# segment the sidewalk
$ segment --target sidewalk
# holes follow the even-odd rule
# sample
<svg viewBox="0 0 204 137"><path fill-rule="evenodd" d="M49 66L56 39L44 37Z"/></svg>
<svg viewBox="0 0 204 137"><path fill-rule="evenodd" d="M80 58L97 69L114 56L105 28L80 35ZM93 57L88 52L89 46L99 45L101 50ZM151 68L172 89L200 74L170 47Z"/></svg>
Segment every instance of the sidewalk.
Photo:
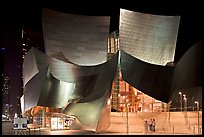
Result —
<svg viewBox="0 0 204 137"><path fill-rule="evenodd" d="M193 134L182 133L184 134L178 133L180 134L176 133L167 133L157 132L141 133L127 133L111 132L101 132L95 133L94 131L80 130L53 130L51 131L50 129L46 128L41 128L40 133L40 135L92 135L90 134L95 135L196 135L192 133ZM30 132L32 133L29 135L34 135L33 133L35 132ZM38 134L36 131L35 134L35 135Z"/></svg>
<svg viewBox="0 0 204 137"><path fill-rule="evenodd" d="M2 135L16 135L14 134L23 135L196 135L192 133L193 134L182 133L184 134L178 133L180 134L174 133L168 133L158 132L144 133L131 133L111 132L112 131L105 132L101 132L95 133L94 131L80 130L52 130L52 131L48 128L40 128L40 130L36 129L31 129L29 133L29 130L24 130L19 132L17 131L12 131L11 133L12 123L9 122L9 125L8 123L4 123L2 126ZM119 128L118 130L120 130Z"/></svg>

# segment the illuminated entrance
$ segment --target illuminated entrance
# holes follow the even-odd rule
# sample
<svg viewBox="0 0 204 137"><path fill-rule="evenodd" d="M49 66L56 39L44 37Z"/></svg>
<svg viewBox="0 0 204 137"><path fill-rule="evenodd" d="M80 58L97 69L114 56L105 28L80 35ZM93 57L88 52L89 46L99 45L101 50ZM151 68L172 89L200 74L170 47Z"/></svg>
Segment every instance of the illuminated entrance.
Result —
<svg viewBox="0 0 204 137"><path fill-rule="evenodd" d="M69 128L71 125L76 119L75 117L71 117L63 114L61 113L54 113L50 114L50 130L58 130L63 129L67 130L65 129L69 130L71 128Z"/></svg>
<svg viewBox="0 0 204 137"><path fill-rule="evenodd" d="M166 111L166 108L167 104L153 98L147 95L130 85L122 79L122 75L119 68L118 72L116 76L115 80L112 85L112 93L111 100L112 111L122 112L126 112L126 109L128 109L128 112L159 112ZM112 55L114 55L119 49L119 33L118 33L115 31L111 33L108 42L108 58L110 59ZM127 102L127 106L126 108L126 104ZM119 63L118 63L119 65L121 64Z"/></svg>

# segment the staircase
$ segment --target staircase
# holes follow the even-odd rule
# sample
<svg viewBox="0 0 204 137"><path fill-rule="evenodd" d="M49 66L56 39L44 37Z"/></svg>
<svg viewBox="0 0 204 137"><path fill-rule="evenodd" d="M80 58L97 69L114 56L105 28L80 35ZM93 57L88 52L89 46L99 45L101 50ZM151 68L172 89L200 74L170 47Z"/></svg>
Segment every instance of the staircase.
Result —
<svg viewBox="0 0 204 137"><path fill-rule="evenodd" d="M197 111L193 111L191 112L187 112L187 121L188 127L190 131L196 134L198 134L198 112ZM200 125L199 124L200 128L200 132L202 135L202 113L200 110L199 115L199 123Z"/></svg>
<svg viewBox="0 0 204 137"><path fill-rule="evenodd" d="M110 125L108 129L106 129L106 132L117 133L144 133L145 129L144 128L144 122L145 120L149 121L154 118L156 121L156 131L155 133L177 134L195 134L196 132L197 121L198 117L197 118L196 112L187 112L187 115L185 114L186 112L137 112L128 112L128 125L127 122L127 117L125 111L124 113L120 112L111 112L110 121ZM200 112L200 126L202 129L202 112Z"/></svg>

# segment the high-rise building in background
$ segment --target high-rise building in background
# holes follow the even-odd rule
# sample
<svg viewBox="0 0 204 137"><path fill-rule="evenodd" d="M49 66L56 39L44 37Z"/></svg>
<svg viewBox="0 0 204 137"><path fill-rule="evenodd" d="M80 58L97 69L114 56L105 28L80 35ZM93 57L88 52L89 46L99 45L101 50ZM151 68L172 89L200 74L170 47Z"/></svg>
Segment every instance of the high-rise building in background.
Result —
<svg viewBox="0 0 204 137"><path fill-rule="evenodd" d="M22 62L24 58L24 57L31 48L34 47L39 50L43 52L44 52L44 46L42 32L39 32L27 27L23 27L22 30Z"/></svg>
<svg viewBox="0 0 204 137"><path fill-rule="evenodd" d="M11 79L10 75L6 75L2 74L3 79L2 88L2 115L5 115L7 118L8 120L10 116L10 112L12 108L12 105L10 104L9 97L10 81Z"/></svg>

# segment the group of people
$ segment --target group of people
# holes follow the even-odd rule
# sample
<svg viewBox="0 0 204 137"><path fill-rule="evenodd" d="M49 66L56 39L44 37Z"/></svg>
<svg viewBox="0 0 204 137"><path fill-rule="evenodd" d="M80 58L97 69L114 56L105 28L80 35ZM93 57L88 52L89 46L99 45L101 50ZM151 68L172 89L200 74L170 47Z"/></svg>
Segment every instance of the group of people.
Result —
<svg viewBox="0 0 204 137"><path fill-rule="evenodd" d="M151 132L155 132L155 130L156 123L155 119L152 119L148 122L149 121L145 120L145 130L146 134L149 130Z"/></svg>

